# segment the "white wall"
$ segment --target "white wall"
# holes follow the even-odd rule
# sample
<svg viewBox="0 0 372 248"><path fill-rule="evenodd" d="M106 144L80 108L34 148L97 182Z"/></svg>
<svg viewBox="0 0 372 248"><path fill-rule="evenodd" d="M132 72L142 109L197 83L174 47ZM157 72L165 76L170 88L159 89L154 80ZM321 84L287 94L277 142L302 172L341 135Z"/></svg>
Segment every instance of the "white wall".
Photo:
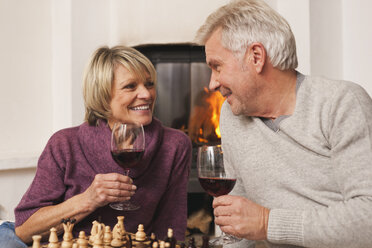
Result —
<svg viewBox="0 0 372 248"><path fill-rule="evenodd" d="M342 12L342 20L341 24L342 28L342 57L343 65L341 69L342 73L341 77L344 79L356 82L363 86L369 93L372 97L372 76L371 72L372 60L372 31L370 25L372 22L371 8L372 10L372 1L364 0L342 0L343 5Z"/></svg>
<svg viewBox="0 0 372 248"><path fill-rule="evenodd" d="M37 0L33 1L23 0L0 0L0 96L0 111L1 115L0 140L0 218L13 219L13 209L31 181L35 170L35 165L40 152L51 133L52 127L52 114L51 76L52 72L51 61L52 57L51 48L52 44L51 33L51 23L50 2L46 0ZM28 169L19 169L17 168L32 167Z"/></svg>
<svg viewBox="0 0 372 248"><path fill-rule="evenodd" d="M191 42L197 30L209 13L229 0L159 0L155 1L147 0L32 0L0 0L0 76L0 110L2 114L0 133L0 219L14 219L12 210L32 179L37 159L51 134L57 130L82 123L84 110L81 89L81 81L83 70L91 54L98 46L119 44L132 45L148 43L178 43ZM288 20L296 37L300 71L307 74L325 75L330 77L351 80L361 84L372 96L372 76L369 72L372 55L372 33L369 26L372 21L372 16L368 13L372 6L372 2L367 0L266 0L270 5L277 10ZM15 189L8 192L7 188Z"/></svg>
<svg viewBox="0 0 372 248"><path fill-rule="evenodd" d="M52 109L50 103L52 99L51 92L51 24L50 5L48 0L29 1L25 0L20 1L0 0L0 7L0 76L0 111L1 115L0 142L0 159L7 158L37 156L45 143L50 134L52 121Z"/></svg>

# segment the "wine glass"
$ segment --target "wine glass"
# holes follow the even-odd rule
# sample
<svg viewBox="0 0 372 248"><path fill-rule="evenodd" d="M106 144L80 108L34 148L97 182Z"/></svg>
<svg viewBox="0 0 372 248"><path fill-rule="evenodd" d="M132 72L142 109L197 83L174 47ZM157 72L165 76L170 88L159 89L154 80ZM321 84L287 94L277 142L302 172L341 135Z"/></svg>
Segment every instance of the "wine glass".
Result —
<svg viewBox="0 0 372 248"><path fill-rule="evenodd" d="M111 154L114 160L125 170L124 175L128 176L130 168L135 167L143 156L145 148L145 141L144 130L142 124L126 123L128 124L119 123L115 123L112 129L111 144ZM140 208L140 206L134 204L129 201L110 203L111 208L118 210L135 210Z"/></svg>
<svg viewBox="0 0 372 248"><path fill-rule="evenodd" d="M232 190L235 185L236 181L236 177L233 172L227 173L225 170L223 160L223 152L220 145L216 145L214 146L202 146L198 148L197 160L197 164L198 174L199 181L203 189L211 196L216 197L228 194ZM210 245L218 245L231 244L242 240L229 234L222 232L220 236L210 240Z"/></svg>

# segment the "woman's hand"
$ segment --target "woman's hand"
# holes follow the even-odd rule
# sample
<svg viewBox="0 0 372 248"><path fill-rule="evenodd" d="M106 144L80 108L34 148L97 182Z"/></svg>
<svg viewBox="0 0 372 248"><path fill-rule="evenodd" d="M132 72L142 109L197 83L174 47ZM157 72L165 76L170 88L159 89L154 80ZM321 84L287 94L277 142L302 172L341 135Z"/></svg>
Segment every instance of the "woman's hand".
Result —
<svg viewBox="0 0 372 248"><path fill-rule="evenodd" d="M269 213L270 210L251 201L246 198L237 196L225 195L226 196L221 196L214 199L213 204L215 219L215 223L219 225L222 231L237 237L253 240L263 240L267 239L267 232Z"/></svg>
<svg viewBox="0 0 372 248"><path fill-rule="evenodd" d="M97 174L94 179L92 183L82 195L83 195L85 203L88 203L91 208L93 212L96 208L104 206L112 202L119 202L129 200L136 190L136 186L132 184L133 182L131 178L127 176L121 174L115 173L110 173L106 174Z"/></svg>

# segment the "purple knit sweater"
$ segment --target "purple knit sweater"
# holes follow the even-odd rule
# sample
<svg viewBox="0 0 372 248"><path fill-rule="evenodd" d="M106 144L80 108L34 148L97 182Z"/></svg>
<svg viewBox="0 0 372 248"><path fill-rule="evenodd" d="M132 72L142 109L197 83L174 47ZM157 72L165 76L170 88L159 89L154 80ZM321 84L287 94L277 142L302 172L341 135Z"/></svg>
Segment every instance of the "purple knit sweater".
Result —
<svg viewBox="0 0 372 248"><path fill-rule="evenodd" d="M136 193L131 199L142 207L135 211L120 211L114 210L107 206L97 209L74 227L74 237L78 237L78 232L82 230L89 234L94 220L99 220L106 225L113 227L117 222L117 216L124 215L125 219L124 223L127 231L136 233L138 224L143 224L148 235L153 231L160 239L164 238L167 233L167 228L173 228L175 237L179 240L184 240L187 217L187 188L191 157L191 143L188 137L180 131L162 126L158 120L153 119L152 123L145 127L146 149L139 166L131 169L129 176L133 179L134 183L137 187ZM115 163L110 154L110 142L111 132L106 122L100 121L98 126L89 126L86 122L79 126L66 129L59 131L52 136L38 161L38 165L35 177L32 183L15 210L16 227L22 224L35 212L43 207L60 203L72 197L85 191L90 185L97 173L124 173L123 169Z"/></svg>

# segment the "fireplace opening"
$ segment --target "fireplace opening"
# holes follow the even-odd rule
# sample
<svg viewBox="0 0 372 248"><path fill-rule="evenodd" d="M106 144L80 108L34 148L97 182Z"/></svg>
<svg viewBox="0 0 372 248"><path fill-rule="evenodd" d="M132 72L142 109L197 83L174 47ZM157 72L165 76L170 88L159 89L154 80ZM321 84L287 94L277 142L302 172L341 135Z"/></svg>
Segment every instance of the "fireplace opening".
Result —
<svg viewBox="0 0 372 248"><path fill-rule="evenodd" d="M154 109L154 115L166 126L181 130L189 136L193 146L192 159L192 163L188 187L188 224L187 235L214 235L214 225L212 204L213 198L207 194L199 184L196 166L197 156L197 150L199 146L220 144L219 120L220 110L224 99L219 92L208 91L208 87L211 73L210 68L206 65L204 47L191 44L161 44L153 45L142 45L134 47L148 57L154 65L157 72L158 81L157 88L157 99Z"/></svg>

